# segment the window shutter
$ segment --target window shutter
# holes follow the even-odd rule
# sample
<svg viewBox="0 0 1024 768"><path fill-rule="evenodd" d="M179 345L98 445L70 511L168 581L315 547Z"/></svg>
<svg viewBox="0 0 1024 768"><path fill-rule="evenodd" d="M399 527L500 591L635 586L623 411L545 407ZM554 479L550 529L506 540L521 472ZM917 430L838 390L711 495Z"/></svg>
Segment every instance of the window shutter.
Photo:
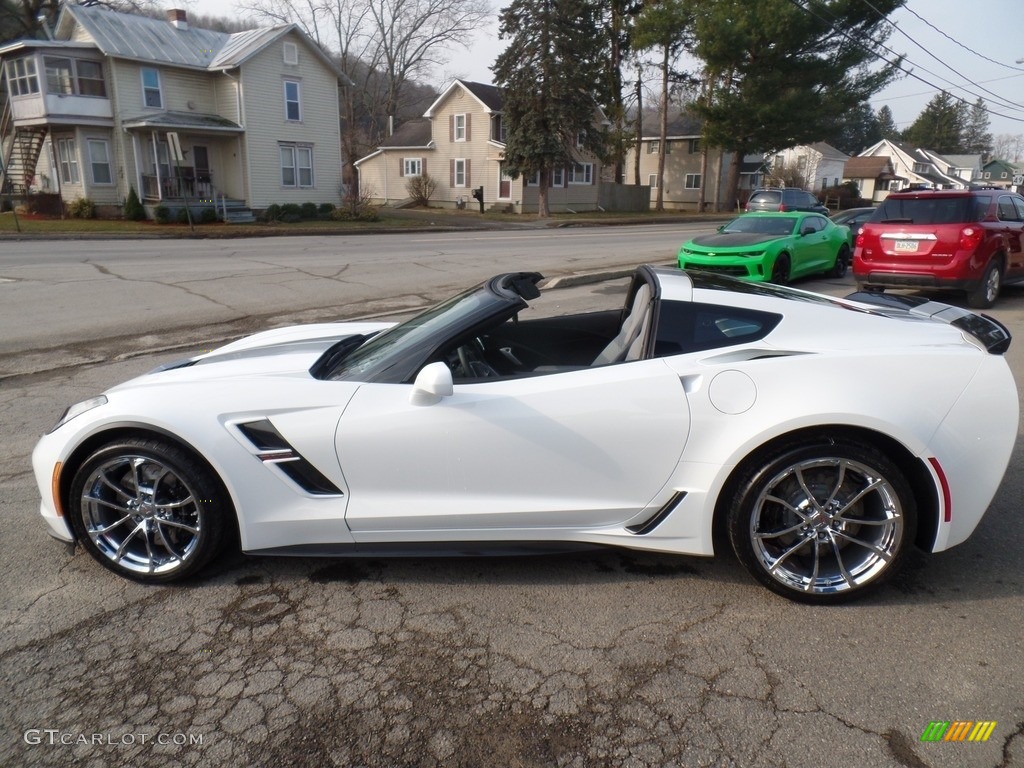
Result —
<svg viewBox="0 0 1024 768"><path fill-rule="evenodd" d="M467 158L465 161L465 187L472 187L470 171L471 160ZM468 116L467 118L467 136L468 134Z"/></svg>
<svg viewBox="0 0 1024 768"><path fill-rule="evenodd" d="M571 168L567 167L568 168L563 168L563 172L562 176L563 178L562 187L567 189L568 185L568 181L569 175Z"/></svg>
<svg viewBox="0 0 1024 768"><path fill-rule="evenodd" d="M450 158L450 174L449 187L452 188L455 186L455 160Z"/></svg>
<svg viewBox="0 0 1024 768"><path fill-rule="evenodd" d="M420 158L421 166L421 176L427 176L427 170L426 157Z"/></svg>
<svg viewBox="0 0 1024 768"><path fill-rule="evenodd" d="M399 157L398 159L399 163L399 175L404 178L404 158Z"/></svg>
<svg viewBox="0 0 1024 768"><path fill-rule="evenodd" d="M589 164L591 171L591 185L596 185L597 181L597 168L596 164Z"/></svg>
<svg viewBox="0 0 1024 768"><path fill-rule="evenodd" d="M455 135L454 126L455 119L454 114L449 115L449 139L450 143L454 142Z"/></svg>
<svg viewBox="0 0 1024 768"><path fill-rule="evenodd" d="M472 115L468 112L465 116L465 139L467 142L471 140L471 119ZM468 175L468 164L467 166L467 177Z"/></svg>

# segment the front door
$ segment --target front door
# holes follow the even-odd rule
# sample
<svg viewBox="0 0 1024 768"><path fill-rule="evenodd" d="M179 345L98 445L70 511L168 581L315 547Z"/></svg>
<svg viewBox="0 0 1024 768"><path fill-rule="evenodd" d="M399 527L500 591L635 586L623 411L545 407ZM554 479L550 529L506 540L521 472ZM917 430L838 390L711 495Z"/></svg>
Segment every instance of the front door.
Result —
<svg viewBox="0 0 1024 768"><path fill-rule="evenodd" d="M192 149L195 185L195 195L202 200L208 200L212 201L211 173L209 160L208 147L201 145L193 145Z"/></svg>
<svg viewBox="0 0 1024 768"><path fill-rule="evenodd" d="M512 178L504 171L504 164L499 165L499 189L498 198L504 200L511 199L511 188Z"/></svg>
<svg viewBox="0 0 1024 768"><path fill-rule="evenodd" d="M651 502L674 472L688 435L689 417L682 382L660 358L545 375L455 385L453 394L432 405L410 404L411 384L365 384L358 390L340 420L336 442L349 493L346 520L357 541L409 539L434 540L494 537L497 531L573 528L615 525L634 516Z"/></svg>

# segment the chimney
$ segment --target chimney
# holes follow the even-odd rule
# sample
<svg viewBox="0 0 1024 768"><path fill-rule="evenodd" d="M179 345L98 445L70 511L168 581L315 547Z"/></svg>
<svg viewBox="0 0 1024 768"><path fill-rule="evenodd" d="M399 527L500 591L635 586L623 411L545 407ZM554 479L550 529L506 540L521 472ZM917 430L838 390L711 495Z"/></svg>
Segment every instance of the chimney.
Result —
<svg viewBox="0 0 1024 768"><path fill-rule="evenodd" d="M177 29L184 30L188 30L187 12L182 9L171 9L166 11L166 20Z"/></svg>

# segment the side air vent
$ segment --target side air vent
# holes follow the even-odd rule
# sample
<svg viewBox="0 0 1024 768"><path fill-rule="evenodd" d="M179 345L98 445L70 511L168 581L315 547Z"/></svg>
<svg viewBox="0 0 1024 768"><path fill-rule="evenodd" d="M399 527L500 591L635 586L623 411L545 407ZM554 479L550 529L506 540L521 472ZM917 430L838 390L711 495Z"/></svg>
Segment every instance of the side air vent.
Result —
<svg viewBox="0 0 1024 768"><path fill-rule="evenodd" d="M314 495L343 496L343 492L329 479L293 448L266 418L256 421L238 424L237 428L258 451L257 456L264 464L274 466L305 492Z"/></svg>
<svg viewBox="0 0 1024 768"><path fill-rule="evenodd" d="M686 495L686 492L681 491L677 491L664 506L655 512L652 516L645 520L631 526L627 526L627 530L636 535L645 535L650 533L662 523L674 510Z"/></svg>

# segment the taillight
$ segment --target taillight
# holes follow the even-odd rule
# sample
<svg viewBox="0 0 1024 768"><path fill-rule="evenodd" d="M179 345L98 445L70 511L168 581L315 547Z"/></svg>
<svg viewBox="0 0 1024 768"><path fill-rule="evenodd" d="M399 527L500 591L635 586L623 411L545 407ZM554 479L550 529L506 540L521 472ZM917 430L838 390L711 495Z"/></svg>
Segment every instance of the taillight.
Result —
<svg viewBox="0 0 1024 768"><path fill-rule="evenodd" d="M855 247L862 248L865 242L865 234L863 230L860 230L857 235L855 241Z"/></svg>
<svg viewBox="0 0 1024 768"><path fill-rule="evenodd" d="M780 204L778 210L780 212L786 212L787 210L785 204Z"/></svg>
<svg viewBox="0 0 1024 768"><path fill-rule="evenodd" d="M984 231L981 227L971 226L966 226L961 231L960 236L959 249L967 251L973 251L979 246L983 238Z"/></svg>

